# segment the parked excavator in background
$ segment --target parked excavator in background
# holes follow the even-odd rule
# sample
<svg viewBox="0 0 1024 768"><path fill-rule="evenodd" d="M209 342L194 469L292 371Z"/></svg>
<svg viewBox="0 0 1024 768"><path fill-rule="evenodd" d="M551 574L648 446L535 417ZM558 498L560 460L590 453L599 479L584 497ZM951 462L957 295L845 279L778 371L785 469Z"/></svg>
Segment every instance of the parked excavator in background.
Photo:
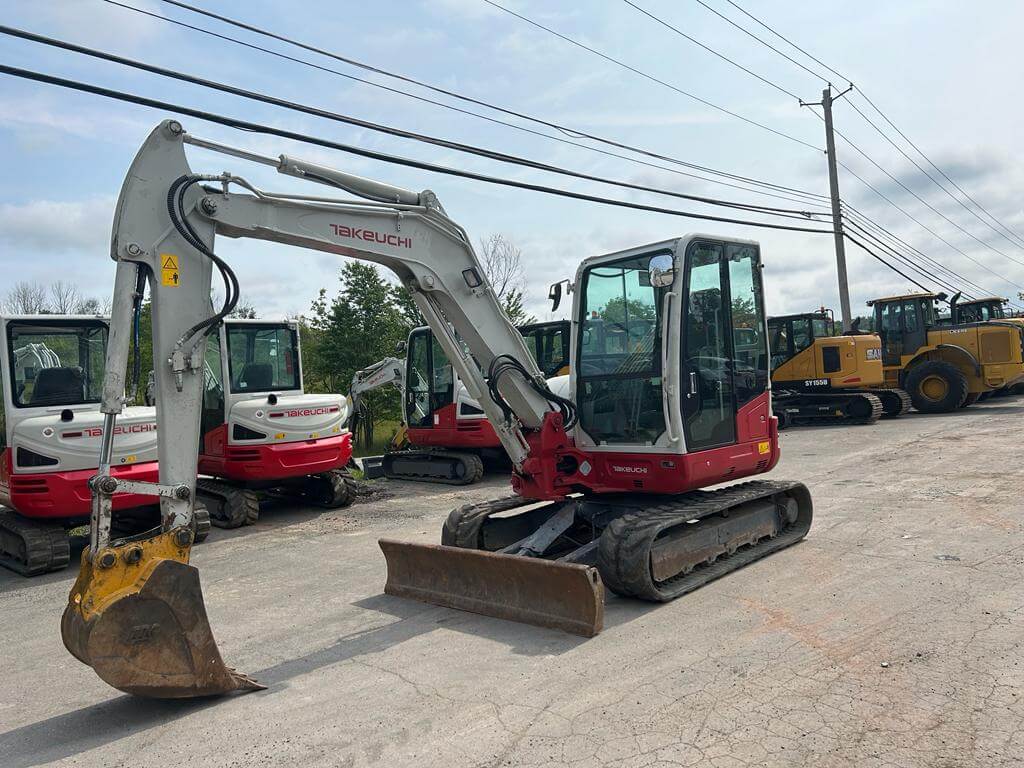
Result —
<svg viewBox="0 0 1024 768"><path fill-rule="evenodd" d="M209 509L213 525L230 529L258 521L261 500L268 497L298 500L328 508L349 506L355 495L355 483L346 467L352 456L351 436L346 426L349 406L345 396L304 393L298 325L293 321L225 318L221 328L210 332L206 346L199 466L198 496ZM147 402L155 402L155 381L151 373L151 386L147 387Z"/></svg>
<svg viewBox="0 0 1024 768"><path fill-rule="evenodd" d="M350 390L361 394L371 389L391 385L402 390L403 421L385 455L362 460L367 477L384 476L388 478L465 485L480 481L487 462L508 462L501 442L476 399L472 397L453 369L442 347L428 326L412 329L404 348L405 361L389 358L356 373ZM554 381L568 373L570 324L566 321L551 321L518 327L531 355L555 392L561 394L566 392L569 383Z"/></svg>
<svg viewBox="0 0 1024 768"><path fill-rule="evenodd" d="M65 568L70 558L69 530L88 521L90 509L89 479L95 474L103 424L99 406L109 326L104 317L88 315L7 315L0 318L6 354L1 376L3 393L0 411L0 501L7 509L0 511L0 564L27 577ZM157 475L156 413L151 407L128 407L118 425L112 449L111 475L126 480L156 481ZM131 530L139 517L151 527L158 522L155 497L127 493L116 498L117 525ZM197 522L196 540L204 539L209 529L208 514L200 507Z"/></svg>
<svg viewBox="0 0 1024 768"><path fill-rule="evenodd" d="M944 413L972 404L982 395L1024 382L1024 326L1001 320L944 325L939 322L936 303L946 299L945 294L918 293L872 300L866 304L874 310L874 326L882 341L882 360L887 386L900 386L909 393L915 409L923 413ZM960 315L954 304L954 316Z"/></svg>
<svg viewBox="0 0 1024 768"><path fill-rule="evenodd" d="M880 336L868 333L837 334L832 311L822 308L814 312L768 318L771 359L773 408L781 429L788 426L838 423L871 424L880 418L893 418L904 415L911 407L910 395L901 389L885 387ZM738 347L742 345L742 335L735 340ZM744 328L736 333L747 333Z"/></svg>
<svg viewBox="0 0 1024 768"><path fill-rule="evenodd" d="M209 626L197 571L189 562L206 339L237 302L238 280L215 250L216 235L261 239L374 262L390 267L410 293L461 380L487 416L512 462L512 497L460 507L450 514L441 532L442 545L380 540L388 571L385 593L593 636L603 628L604 585L622 596L666 602L802 540L811 525L812 503L807 487L793 481L752 481L710 490L701 489L769 471L779 461L779 445L771 405L760 249L755 242L699 234L670 239L588 259L577 270L574 293L570 399L553 393L488 283L467 234L447 216L432 191L416 193L289 157L265 157L189 135L171 119L154 129L134 159L123 184L114 217L111 253L117 264L112 325L103 390L104 435L112 434L124 403L124 380L130 348L131 290L143 276L151 287L160 471L158 484L126 483L110 473L110 441L104 441L94 490L90 539L62 618L61 635L68 650L113 687L132 694L163 698L204 696L262 687L224 664ZM233 172L210 176L193 174L185 155L185 143L234 156L350 193L337 200L263 191ZM164 522L159 532L129 541L109 537L112 499L143 485L160 496ZM617 324L627 335L624 352L588 354L577 344L595 320ZM211 315L209 296L214 266L226 285L224 305ZM734 342L737 327L755 331L740 357ZM161 265L172 255L179 268L165 281Z"/></svg>

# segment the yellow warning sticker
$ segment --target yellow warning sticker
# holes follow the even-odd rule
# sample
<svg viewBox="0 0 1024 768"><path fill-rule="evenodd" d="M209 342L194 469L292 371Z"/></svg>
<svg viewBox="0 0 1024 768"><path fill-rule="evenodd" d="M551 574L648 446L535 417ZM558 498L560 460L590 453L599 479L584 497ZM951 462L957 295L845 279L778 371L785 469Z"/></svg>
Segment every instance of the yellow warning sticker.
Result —
<svg viewBox="0 0 1024 768"><path fill-rule="evenodd" d="M161 254L161 283L163 286L176 287L180 284L180 274L178 260L177 256L170 254Z"/></svg>
<svg viewBox="0 0 1024 768"><path fill-rule="evenodd" d="M768 441L758 443L758 452L762 455L770 453L771 449L771 445L769 441Z"/></svg>

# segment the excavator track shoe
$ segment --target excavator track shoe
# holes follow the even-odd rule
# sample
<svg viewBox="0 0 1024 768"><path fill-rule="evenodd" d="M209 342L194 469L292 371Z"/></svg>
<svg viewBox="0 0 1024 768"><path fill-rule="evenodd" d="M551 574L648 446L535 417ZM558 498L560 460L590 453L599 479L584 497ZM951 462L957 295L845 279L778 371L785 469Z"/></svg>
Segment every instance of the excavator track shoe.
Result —
<svg viewBox="0 0 1024 768"><path fill-rule="evenodd" d="M409 449L383 455L383 467L385 476L391 479L399 479L457 485L468 485L478 482L484 474L483 460L476 454L456 451L424 450Z"/></svg>
<svg viewBox="0 0 1024 768"><path fill-rule="evenodd" d="M752 481L713 491L697 491L685 494L665 504L617 518L606 527L599 541L597 564L604 582L616 594L658 602L667 602L697 589L714 580L798 542L807 535L813 515L810 493L803 484L785 481Z"/></svg>
<svg viewBox="0 0 1024 768"><path fill-rule="evenodd" d="M596 636L603 628L604 590L598 570L593 567L442 545L412 543L381 539L379 543L387 563L386 594L493 617L557 629L585 637Z"/></svg>
<svg viewBox="0 0 1024 768"><path fill-rule="evenodd" d="M25 576L33 576L64 569L68 564L70 559L70 545L67 531L60 525L36 522L23 517L13 512L5 511L0 513L0 565Z"/></svg>
<svg viewBox="0 0 1024 768"><path fill-rule="evenodd" d="M224 665L209 625L197 569L187 563L191 534L187 529L179 528L145 539L115 541L91 559L89 549L83 551L80 574L72 589L61 623L62 640L69 651L111 686L132 695L151 698L191 698L262 689L262 685Z"/></svg>

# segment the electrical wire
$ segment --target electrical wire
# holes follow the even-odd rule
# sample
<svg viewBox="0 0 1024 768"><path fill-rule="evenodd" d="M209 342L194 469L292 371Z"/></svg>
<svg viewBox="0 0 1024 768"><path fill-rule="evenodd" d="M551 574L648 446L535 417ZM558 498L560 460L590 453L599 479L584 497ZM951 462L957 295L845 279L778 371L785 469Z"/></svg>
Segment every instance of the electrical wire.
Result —
<svg viewBox="0 0 1024 768"><path fill-rule="evenodd" d="M708 46L640 6L631 0L623 0L624 3L680 36L708 52L745 72L765 84L800 102L801 97L782 86L768 79Z"/></svg>
<svg viewBox="0 0 1024 768"><path fill-rule="evenodd" d="M852 80L835 70L813 55L747 11L733 0L725 0L731 5L752 20L778 38L782 40L842 80L846 81L848 84L852 84Z"/></svg>
<svg viewBox="0 0 1024 768"><path fill-rule="evenodd" d="M857 238L844 231L843 236L849 240L871 256L924 291L929 293L933 293L933 291L886 261Z"/></svg>
<svg viewBox="0 0 1024 768"><path fill-rule="evenodd" d="M486 3L502 11L577 47L644 78L694 100L715 110L788 140L819 152L821 148L796 137L763 124L691 93L587 45L501 5L493 0L482 0Z"/></svg>
<svg viewBox="0 0 1024 768"><path fill-rule="evenodd" d="M763 196L806 204L808 200L824 199L822 195L797 190L793 190L787 194L765 191L688 172L575 141L453 105L317 64L310 61L292 56L236 38L113 0L101 0L105 3L269 55L388 92L525 133L595 153L709 183L728 187ZM683 166L699 169L703 172L746 181L743 177L674 159L665 160ZM758 179L745 182L760 185L767 189L787 189ZM629 147L586 134L581 136L613 146ZM634 148L628 148L632 152L657 157L657 154ZM561 127L556 130L567 134L571 129ZM542 125L551 124L534 120Z"/></svg>
<svg viewBox="0 0 1024 768"><path fill-rule="evenodd" d="M1021 238L1003 225L969 196L919 150L903 133L896 129L899 134L915 149L922 158L954 185L1001 227L1005 232L995 227L953 194L930 173L926 170L890 137L873 121L859 109L853 101L848 101L851 108L916 168L961 207L1000 237L1006 240L1015 247L1024 247L1024 243L1020 242ZM891 126L892 124L861 91L857 91Z"/></svg>
<svg viewBox="0 0 1024 768"><path fill-rule="evenodd" d="M266 29L177 0L161 0L167 4L220 22L241 29L377 74L417 86L448 97L551 128L571 137L590 140L691 169L731 179L820 200L828 199L823 195L735 174L692 163L670 156L644 149L504 107L414 78L365 63L294 39ZM141 9L132 9L145 14ZM183 23L167 18L174 23ZM120 5L126 9L131 6Z"/></svg>
<svg viewBox="0 0 1024 768"><path fill-rule="evenodd" d="M10 27L0 25L0 33L125 66L263 103L389 135L421 142L505 163L593 182L712 205L785 218L807 219L813 215L809 211L758 205L698 196L594 175L547 164L521 157L377 123L244 89L90 48L65 41Z"/></svg>
<svg viewBox="0 0 1024 768"><path fill-rule="evenodd" d="M701 214L588 194L537 184L472 172L357 147L267 125L225 116L215 113L43 73L0 64L0 73L16 77L101 96L114 100L187 115L210 122L250 132L266 134L299 142L336 150L387 163L492 184L605 205L665 214L679 217L735 224L760 228L821 234L833 234L832 229L820 229Z"/></svg>
<svg viewBox="0 0 1024 768"><path fill-rule="evenodd" d="M748 36L752 38L813 76L828 83L829 78L824 77L761 38L743 27L714 8L702 0L694 0L700 5Z"/></svg>

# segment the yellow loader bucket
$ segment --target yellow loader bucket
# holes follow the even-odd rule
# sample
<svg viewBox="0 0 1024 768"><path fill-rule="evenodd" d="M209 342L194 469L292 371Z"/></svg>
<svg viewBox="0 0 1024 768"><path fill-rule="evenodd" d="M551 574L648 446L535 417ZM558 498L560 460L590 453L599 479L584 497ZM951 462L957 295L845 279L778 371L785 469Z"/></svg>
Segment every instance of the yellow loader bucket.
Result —
<svg viewBox="0 0 1024 768"><path fill-rule="evenodd" d="M88 547L82 554L81 567L61 621L61 636L67 649L113 687L132 695L155 698L182 698L208 696L265 688L258 683L224 665L208 622L197 569L187 564L193 534L184 526L142 540L128 540L102 549L91 559Z"/></svg>
<svg viewBox="0 0 1024 768"><path fill-rule="evenodd" d="M593 567L442 545L420 544L381 539L379 543L387 563L386 594L504 619L562 630L589 638L599 633L603 627L604 589L597 569Z"/></svg>

